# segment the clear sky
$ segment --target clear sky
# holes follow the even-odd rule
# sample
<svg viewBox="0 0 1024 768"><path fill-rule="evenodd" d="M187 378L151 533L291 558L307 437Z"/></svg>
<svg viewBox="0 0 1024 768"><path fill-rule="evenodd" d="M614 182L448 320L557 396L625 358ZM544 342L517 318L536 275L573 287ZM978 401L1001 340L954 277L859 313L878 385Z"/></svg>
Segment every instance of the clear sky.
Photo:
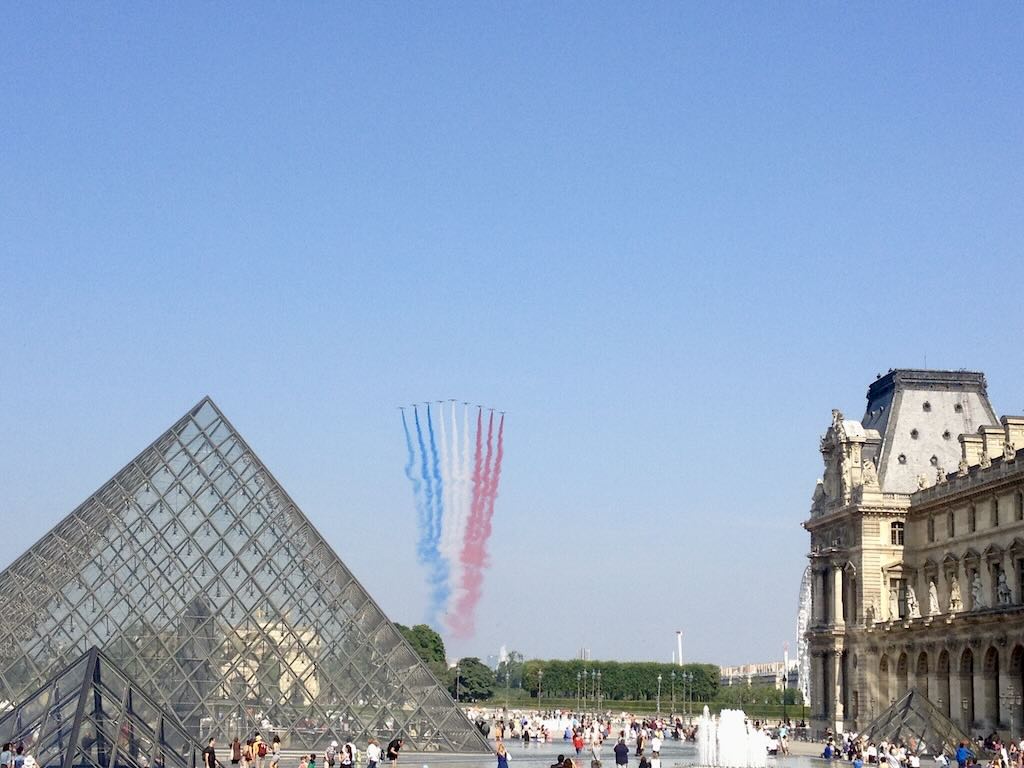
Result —
<svg viewBox="0 0 1024 768"><path fill-rule="evenodd" d="M794 636L797 595L808 539L801 527L821 465L817 447L835 406L859 418L868 382L892 366L983 369L998 413L1024 413L1024 363L1021 356L1024 217L1024 6L1019 3L88 3L0 4L0 521L7 564L203 396L209 393L394 620L416 623L427 606L424 573L414 561L415 516L396 404L453 397L507 409L505 465L476 637L449 650L484 656L504 643L531 656L568 656L587 645L597 658L669 659L681 627L687 658L728 664L773 659Z"/></svg>

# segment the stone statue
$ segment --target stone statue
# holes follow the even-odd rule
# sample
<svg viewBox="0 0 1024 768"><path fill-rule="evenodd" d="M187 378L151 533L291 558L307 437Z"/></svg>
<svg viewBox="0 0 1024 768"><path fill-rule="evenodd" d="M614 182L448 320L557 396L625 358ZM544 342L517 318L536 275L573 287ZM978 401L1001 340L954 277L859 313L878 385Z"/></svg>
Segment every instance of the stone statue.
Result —
<svg viewBox="0 0 1024 768"><path fill-rule="evenodd" d="M891 590L889 594L889 616L890 620L895 620L899 618L898 596L896 590Z"/></svg>
<svg viewBox="0 0 1024 768"><path fill-rule="evenodd" d="M954 576L952 579L950 591L949 605L948 609L949 613L959 613L962 609L962 600L959 579Z"/></svg>
<svg viewBox="0 0 1024 768"><path fill-rule="evenodd" d="M999 606L1008 606L1012 604L1012 592L1007 582L1006 576L1004 571L1000 570L997 581L997 598Z"/></svg>
<svg viewBox="0 0 1024 768"><path fill-rule="evenodd" d="M988 454L987 449L983 449L980 458L980 466L983 468L987 468L991 466L991 459Z"/></svg>
<svg viewBox="0 0 1024 768"><path fill-rule="evenodd" d="M946 473L944 468L940 466L936 466L936 484L943 484L946 480Z"/></svg>
<svg viewBox="0 0 1024 768"><path fill-rule="evenodd" d="M1016 449L1014 445L1009 441L1005 441L1003 448L1003 457L1004 461L1014 461L1016 454Z"/></svg>
<svg viewBox="0 0 1024 768"><path fill-rule="evenodd" d="M934 616L939 615L940 611L936 584L934 580L929 580L929 615Z"/></svg>
<svg viewBox="0 0 1024 768"><path fill-rule="evenodd" d="M914 619L920 617L920 608L913 585L907 585L906 598L908 618Z"/></svg>
<svg viewBox="0 0 1024 768"><path fill-rule="evenodd" d="M972 579L971 589L972 595L972 610L976 610L988 608L988 604L984 597L984 590L979 572L974 572Z"/></svg>
<svg viewBox="0 0 1024 768"><path fill-rule="evenodd" d="M875 623L878 612L876 608L876 604L873 599L866 607L865 612L865 623L869 625Z"/></svg>
<svg viewBox="0 0 1024 768"><path fill-rule="evenodd" d="M918 476L918 489L924 489L927 483L927 478L924 474Z"/></svg>
<svg viewBox="0 0 1024 768"><path fill-rule="evenodd" d="M862 467L862 472L863 484L866 486L878 486L878 479L876 469L874 462L869 459L864 459Z"/></svg>
<svg viewBox="0 0 1024 768"><path fill-rule="evenodd" d="M966 458L961 458L961 459L958 465L958 476L964 476L968 475L969 471L969 466L968 462Z"/></svg>

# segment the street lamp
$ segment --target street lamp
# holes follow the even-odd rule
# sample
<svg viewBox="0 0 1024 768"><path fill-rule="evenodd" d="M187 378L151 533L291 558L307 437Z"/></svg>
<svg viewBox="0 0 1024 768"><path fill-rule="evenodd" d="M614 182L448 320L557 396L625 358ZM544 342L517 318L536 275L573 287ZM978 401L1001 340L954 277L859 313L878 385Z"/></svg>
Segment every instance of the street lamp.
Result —
<svg viewBox="0 0 1024 768"><path fill-rule="evenodd" d="M538 672L538 712L542 711L541 710L542 686L543 672L541 668Z"/></svg>
<svg viewBox="0 0 1024 768"><path fill-rule="evenodd" d="M783 716L783 724L787 723L786 708L786 700L788 669L786 669L784 664L782 680L782 694Z"/></svg>
<svg viewBox="0 0 1024 768"><path fill-rule="evenodd" d="M658 685L657 690L657 714L659 718L661 714L660 705L661 686L662 680L662 675L658 673L657 680Z"/></svg>
<svg viewBox="0 0 1024 768"><path fill-rule="evenodd" d="M591 673L591 693L594 703L595 713L597 709L597 670L592 668Z"/></svg>
<svg viewBox="0 0 1024 768"><path fill-rule="evenodd" d="M456 687L455 702L458 703L460 695L460 667L457 663L456 668Z"/></svg>
<svg viewBox="0 0 1024 768"><path fill-rule="evenodd" d="M687 699L687 717L689 718L692 714L693 688L693 672L686 672L684 674L688 688Z"/></svg>
<svg viewBox="0 0 1024 768"><path fill-rule="evenodd" d="M578 711L581 709L580 704L581 682L582 674L579 670L576 675L577 685L577 690L576 694L577 704L576 710Z"/></svg>
<svg viewBox="0 0 1024 768"><path fill-rule="evenodd" d="M597 703L598 711L600 711L601 705L601 678L602 674L599 669L597 672Z"/></svg>
<svg viewBox="0 0 1024 768"><path fill-rule="evenodd" d="M673 669L670 674L671 680L671 715L674 720L675 714L675 692L674 690L676 673Z"/></svg>

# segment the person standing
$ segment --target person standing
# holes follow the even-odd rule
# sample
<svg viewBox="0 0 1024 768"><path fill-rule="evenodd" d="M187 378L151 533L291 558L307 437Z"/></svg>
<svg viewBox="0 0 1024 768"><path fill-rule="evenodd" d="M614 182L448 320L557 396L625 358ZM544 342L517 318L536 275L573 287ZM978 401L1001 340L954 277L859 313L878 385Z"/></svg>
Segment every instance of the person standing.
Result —
<svg viewBox="0 0 1024 768"><path fill-rule="evenodd" d="M271 744L271 755L269 763L271 768L279 768L281 753L281 738L276 732L273 736Z"/></svg>
<svg viewBox="0 0 1024 768"><path fill-rule="evenodd" d="M236 735L232 741L231 746L231 763L233 767L237 768L241 761L242 753L242 746L239 737Z"/></svg>
<svg viewBox="0 0 1024 768"><path fill-rule="evenodd" d="M257 768L264 768L264 763L268 750L266 742L263 740L259 731L255 731L253 737L253 743L252 748L256 761Z"/></svg>
<svg viewBox="0 0 1024 768"><path fill-rule="evenodd" d="M381 758L382 753L377 738L371 737L368 742L366 750L367 764L367 768L377 768L377 765Z"/></svg>
<svg viewBox="0 0 1024 768"><path fill-rule="evenodd" d="M204 768L218 768L215 751L215 738L209 738L207 747L202 750Z"/></svg>
<svg viewBox="0 0 1024 768"><path fill-rule="evenodd" d="M403 744L403 739L400 737L396 737L387 745L387 756L391 764L391 768L397 768L400 750Z"/></svg>
<svg viewBox="0 0 1024 768"><path fill-rule="evenodd" d="M325 752L325 756L327 768L334 768L337 753L338 741L332 741Z"/></svg>
<svg viewBox="0 0 1024 768"><path fill-rule="evenodd" d="M628 765L629 749L625 742L625 737L620 737L613 750L615 757L615 762L616 766L623 766Z"/></svg>
<svg viewBox="0 0 1024 768"><path fill-rule="evenodd" d="M498 740L496 747L497 768L509 768L509 755L502 741Z"/></svg>

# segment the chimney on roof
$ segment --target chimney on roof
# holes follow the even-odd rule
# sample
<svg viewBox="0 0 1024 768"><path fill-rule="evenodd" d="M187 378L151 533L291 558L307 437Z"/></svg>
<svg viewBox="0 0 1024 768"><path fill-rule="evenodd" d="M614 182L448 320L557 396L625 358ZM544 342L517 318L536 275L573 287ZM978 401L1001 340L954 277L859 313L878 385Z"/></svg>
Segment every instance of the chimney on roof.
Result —
<svg viewBox="0 0 1024 768"><path fill-rule="evenodd" d="M981 456L984 446L984 440L980 434L961 434L958 439L961 445L962 457L966 462L968 466L976 466L980 464L981 460Z"/></svg>
<svg viewBox="0 0 1024 768"><path fill-rule="evenodd" d="M1024 416L1003 416L1001 422L1005 431L1005 439L1014 446L1016 450L1024 449Z"/></svg>
<svg viewBox="0 0 1024 768"><path fill-rule="evenodd" d="M989 459L993 459L1003 454L1003 443L1005 439L1005 432L1003 426L987 425L983 425L979 429L983 439L984 447Z"/></svg>

